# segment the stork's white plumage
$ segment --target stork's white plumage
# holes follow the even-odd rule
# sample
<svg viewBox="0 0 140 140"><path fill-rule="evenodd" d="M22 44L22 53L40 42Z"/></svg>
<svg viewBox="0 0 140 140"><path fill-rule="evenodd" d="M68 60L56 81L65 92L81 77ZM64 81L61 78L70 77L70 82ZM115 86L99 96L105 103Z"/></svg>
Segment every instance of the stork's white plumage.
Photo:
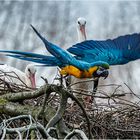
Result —
<svg viewBox="0 0 140 140"><path fill-rule="evenodd" d="M82 17L79 17L77 20L77 29L78 37L78 41L81 42L86 40L86 33L85 29L86 23L86 19Z"/></svg>
<svg viewBox="0 0 140 140"><path fill-rule="evenodd" d="M24 85L24 86L26 85L27 87L36 88L36 84L35 79L36 69L33 64L28 64L25 69L25 72L20 71L20 70L10 66L6 64L0 64L0 79L1 79L7 82L14 83L20 85Z"/></svg>

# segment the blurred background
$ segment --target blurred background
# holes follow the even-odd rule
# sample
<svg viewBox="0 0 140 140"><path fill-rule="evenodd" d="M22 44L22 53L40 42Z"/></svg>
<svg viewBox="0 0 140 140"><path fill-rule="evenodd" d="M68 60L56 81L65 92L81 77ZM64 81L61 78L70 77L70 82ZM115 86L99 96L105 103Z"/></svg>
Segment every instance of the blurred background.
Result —
<svg viewBox="0 0 140 140"><path fill-rule="evenodd" d="M103 39L114 38L120 35L130 34L136 32L140 32L140 1L76 1L26 1L28 0L13 1L1 0L0 3L0 49L15 50L27 51L32 52L44 54L48 54L43 44L39 38L35 34L31 28L30 24L34 25L39 32L46 36L48 40L61 46L66 49L77 42L76 21L78 17L82 17L86 18L87 22L86 26L87 34L87 38L90 39L100 40ZM140 59L122 66L115 66L111 67L110 72L110 76L105 80L101 80L99 84L116 84L121 85L124 92L128 90L124 83L126 83L135 93L139 94L140 86ZM57 73L55 68L42 67L38 67L37 78L37 82L38 86L43 85L44 81L39 77L42 76L47 77L50 83L51 83ZM4 55L0 55L0 62L5 63L20 69L24 70L26 65L30 62L19 60L12 58L4 57ZM113 89L111 87L106 89L110 91Z"/></svg>

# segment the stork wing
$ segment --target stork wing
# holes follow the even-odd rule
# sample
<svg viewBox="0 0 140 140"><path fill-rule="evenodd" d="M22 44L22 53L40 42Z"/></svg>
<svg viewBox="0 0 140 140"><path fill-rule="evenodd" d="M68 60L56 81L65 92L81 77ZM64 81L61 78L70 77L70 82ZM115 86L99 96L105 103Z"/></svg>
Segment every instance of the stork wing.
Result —
<svg viewBox="0 0 140 140"><path fill-rule="evenodd" d="M85 41L81 43L74 45L68 49L69 52L77 56L75 56L75 57L80 60L83 60L87 62L92 62L101 60L104 61L108 62L110 65L123 64L127 63L130 61L140 58L140 34L134 33L136 34L121 36L117 38L100 41L95 41L91 40Z"/></svg>

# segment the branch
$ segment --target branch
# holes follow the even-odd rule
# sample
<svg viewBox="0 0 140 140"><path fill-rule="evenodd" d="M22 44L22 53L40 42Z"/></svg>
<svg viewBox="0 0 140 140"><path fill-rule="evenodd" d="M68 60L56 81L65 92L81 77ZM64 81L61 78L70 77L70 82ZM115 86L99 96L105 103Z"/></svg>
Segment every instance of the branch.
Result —
<svg viewBox="0 0 140 140"><path fill-rule="evenodd" d="M83 107L77 98L76 98L70 93L65 89L61 87L57 86L51 86L51 91L55 91L56 92L60 95L61 95L62 98L61 99L60 105L58 110L56 114L50 121L47 125L46 128L51 127L53 127L62 117L66 108L67 100L69 97L77 103L83 112L84 115L87 123L88 128L89 138L92 138L92 135L90 125L90 121L87 114L86 113L85 109Z"/></svg>
<svg viewBox="0 0 140 140"><path fill-rule="evenodd" d="M95 79L89 79L91 80L87 79L89 80L84 80L77 82L74 83L69 85L68 88L70 88L72 86L83 83L91 82L97 80Z"/></svg>
<svg viewBox="0 0 140 140"><path fill-rule="evenodd" d="M50 136L47 132L45 128L40 123L36 122L35 121L31 116L32 115L22 115L20 116L15 117L5 120L3 120L3 122L1 124L3 130L2 139L4 139L5 135L8 134L18 133L19 137L20 138L21 138L21 134L19 133L24 132L30 130L36 130L38 129L41 134L42 134L43 138L47 139L47 138L51 137ZM29 125L21 126L23 127L13 128L8 128L8 127L12 121L17 120L19 119L29 119L30 121L29 120L30 124ZM34 120L34 124L33 122Z"/></svg>
<svg viewBox="0 0 140 140"><path fill-rule="evenodd" d="M56 113L53 118L49 121L46 127L47 130L49 127L53 127L55 125L61 120L64 113L66 109L66 106L68 97L62 89L62 87L54 86L56 87L51 87L51 90L57 92L61 97L60 104L58 109Z"/></svg>
<svg viewBox="0 0 140 140"><path fill-rule="evenodd" d="M81 130L75 129L77 130L74 130L65 137L64 140L70 139L74 136L78 134L79 136L80 134L81 139L85 140L89 140L88 139L84 132Z"/></svg>
<svg viewBox="0 0 140 140"><path fill-rule="evenodd" d="M36 118L36 116L41 109L41 107L27 105L23 105L19 104L18 105L14 103L8 102L7 102L3 104L0 104L0 114L6 114L11 116L24 115L29 114L35 118ZM55 113L55 110L51 107L49 105L46 111L45 109L44 116L47 122L48 121L49 121Z"/></svg>
<svg viewBox="0 0 140 140"><path fill-rule="evenodd" d="M13 101L14 102L15 101L29 99L36 98L44 94L44 91L46 91L46 93L50 93L51 91L50 90L50 86L52 86L47 84L43 86L37 90L33 91L25 92L12 93L8 93L0 96L0 98L1 98L5 99L9 101Z"/></svg>
<svg viewBox="0 0 140 140"><path fill-rule="evenodd" d="M90 125L90 121L86 112L84 108L77 98L74 97L76 96L74 96L70 93L68 91L64 90L65 94L69 95L67 96L69 97L76 102L83 112L84 115L86 120L88 129L89 137L91 140L92 138L91 128Z"/></svg>

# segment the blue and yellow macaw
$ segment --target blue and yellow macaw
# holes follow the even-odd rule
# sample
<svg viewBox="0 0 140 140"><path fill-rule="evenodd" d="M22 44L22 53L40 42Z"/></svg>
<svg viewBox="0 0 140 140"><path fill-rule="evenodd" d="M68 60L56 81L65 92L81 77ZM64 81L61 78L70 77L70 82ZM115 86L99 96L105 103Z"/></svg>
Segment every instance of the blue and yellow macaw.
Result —
<svg viewBox="0 0 140 140"><path fill-rule="evenodd" d="M120 65L125 64L129 62L140 58L140 34L138 33L133 33L135 34L126 35L118 37L114 39L101 40L99 41L93 40L89 40L78 43L67 49L67 51L73 54L76 59L77 60L78 60L90 63L98 61L104 61L108 63L110 65ZM55 66L57 62L58 64L58 60L56 57L50 56L45 56L48 57L48 62L47 61L46 64L47 65L53 65ZM14 53L21 54L18 56L23 55L19 52L14 51L16 52L9 51L9 53ZM56 45L49 42L51 46L56 46ZM57 47L59 48L58 45ZM50 62L51 60L51 63L49 63ZM26 57L26 54L25 55Z"/></svg>
<svg viewBox="0 0 140 140"><path fill-rule="evenodd" d="M90 73L86 71L88 71L92 72L96 75L100 75L93 72L93 67L95 68L95 65L97 65L96 69L98 69L99 65L96 64L100 62L100 61L104 61L108 63L110 65L121 65L140 58L140 34L136 33L128 35L121 36L114 39L103 40L99 41L95 40L88 40L81 43L76 44L66 50L75 55L74 56L73 58L68 52L62 52L65 51L61 49L57 46L51 43L46 40L38 33L37 33L35 29L33 28L34 30L39 36L43 41L46 47L54 56L47 56L39 54L35 54L27 52L13 51L2 51L0 52L14 53L8 56L10 56L21 59L29 61L31 61L39 63L44 64L47 66L58 66L62 68L61 71L62 74L69 74L79 78L80 77L91 77L92 74L88 74ZM96 80L95 87L97 87L98 83ZM58 50L56 52L51 50L56 50L54 49ZM81 73L86 70L83 74ZM91 63L93 63L92 67ZM17 55L12 55L15 54ZM103 72L102 75L103 77Z"/></svg>
<svg viewBox="0 0 140 140"><path fill-rule="evenodd" d="M40 39L42 40L45 45L46 49L54 56L48 56L34 53L17 51L10 51L0 50L0 52L12 53L7 55L9 56L24 60L35 62L43 64L46 66L59 66L61 69L60 73L63 75L72 75L78 78L90 78L95 77L93 78L100 77L105 77L105 79L108 75L109 64L104 61L95 61L90 63L80 60L78 60L69 53L68 52L53 44L48 41L32 26L31 26Z"/></svg>
<svg viewBox="0 0 140 140"><path fill-rule="evenodd" d="M88 40L74 45L68 49L66 50L75 55L73 56L75 57L72 56L67 52L61 49L57 46L49 42L38 33L34 27L33 28L34 30L44 43L49 52L54 56L48 56L44 55L18 51L0 51L2 52L13 53L8 56L11 56L20 59L31 61L43 64L47 66L59 66L61 69L61 74L67 74L72 75L78 78L82 78L91 77L94 75L94 77L98 77L107 75L108 72L106 70L109 64L110 65L121 65L140 58L140 34L136 33L129 35L120 36L120 37L113 39L103 40L99 41L93 40ZM96 89L98 83L98 79L94 84ZM107 65L105 62L109 63Z"/></svg>

